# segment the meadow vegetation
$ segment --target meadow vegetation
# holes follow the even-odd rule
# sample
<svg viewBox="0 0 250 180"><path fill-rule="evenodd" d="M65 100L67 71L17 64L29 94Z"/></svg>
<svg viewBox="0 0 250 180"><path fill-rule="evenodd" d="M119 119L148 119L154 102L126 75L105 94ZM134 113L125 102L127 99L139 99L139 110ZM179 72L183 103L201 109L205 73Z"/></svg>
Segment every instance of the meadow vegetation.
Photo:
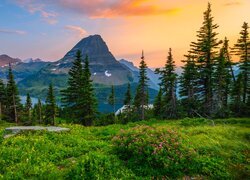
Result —
<svg viewBox="0 0 250 180"><path fill-rule="evenodd" d="M232 118L230 119L217 119L213 121L205 119L197 119L167 120L163 121L155 120L135 122L124 125L118 124L106 126L94 127L86 127L79 125L74 125L66 124L61 126L71 128L70 132L52 133L43 131L37 132L22 133L10 138L3 139L4 128L13 125L5 122L0 122L0 179L92 179L153 179L157 178L172 179L176 179L186 177L198 177L207 179L249 179L249 162L250 118Z"/></svg>

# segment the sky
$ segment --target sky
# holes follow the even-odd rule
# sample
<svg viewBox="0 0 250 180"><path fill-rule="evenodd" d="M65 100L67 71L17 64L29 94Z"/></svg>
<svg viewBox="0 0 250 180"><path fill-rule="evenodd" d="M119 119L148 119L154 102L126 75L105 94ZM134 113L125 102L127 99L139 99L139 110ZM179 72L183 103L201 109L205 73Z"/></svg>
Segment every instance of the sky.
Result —
<svg viewBox="0 0 250 180"><path fill-rule="evenodd" d="M165 63L169 48L172 48L174 59L177 65L181 65L181 61L189 49L191 42L196 40L197 31L201 27L203 20L203 13L207 7L208 0L0 0L0 54L7 54L12 57L17 57L22 59L33 58L39 58L50 61L55 61L60 59L79 41L83 38L95 34L100 34L109 47L110 50L117 59L125 59L134 62L135 66L139 64L142 48L145 53L145 59L149 67L162 67ZM214 22L220 26L217 30L220 39L224 39L225 35L230 41L230 45L235 44L244 21L250 23L250 0L210 0Z"/></svg>

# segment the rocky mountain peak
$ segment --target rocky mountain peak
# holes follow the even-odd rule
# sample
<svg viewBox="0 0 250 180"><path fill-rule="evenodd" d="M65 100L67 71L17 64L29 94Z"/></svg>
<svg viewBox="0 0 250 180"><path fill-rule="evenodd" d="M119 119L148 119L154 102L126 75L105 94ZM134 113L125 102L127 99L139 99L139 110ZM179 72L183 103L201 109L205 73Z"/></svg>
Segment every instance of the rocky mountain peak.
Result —
<svg viewBox="0 0 250 180"><path fill-rule="evenodd" d="M13 58L5 54L1 55L0 56L0 66L7 66L10 62L12 64L21 62L21 60L17 58Z"/></svg>

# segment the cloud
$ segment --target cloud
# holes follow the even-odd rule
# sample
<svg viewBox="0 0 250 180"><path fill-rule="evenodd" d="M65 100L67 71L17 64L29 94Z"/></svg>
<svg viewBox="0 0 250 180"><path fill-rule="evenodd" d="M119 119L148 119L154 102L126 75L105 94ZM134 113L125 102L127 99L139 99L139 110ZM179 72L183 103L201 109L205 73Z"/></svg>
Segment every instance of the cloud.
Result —
<svg viewBox="0 0 250 180"><path fill-rule="evenodd" d="M223 5L225 6L237 6L243 4L241 2L237 1L230 1L232 2L228 2Z"/></svg>
<svg viewBox="0 0 250 180"><path fill-rule="evenodd" d="M173 13L179 10L175 8L166 8L158 5L157 0L150 1L148 0L115 0L117 1L111 0L93 0L90 2L83 1L77 0L73 2L68 0L59 0L57 4L67 9L80 13L85 14L91 17L100 18L110 18L114 17L133 16L138 16L157 15Z"/></svg>
<svg viewBox="0 0 250 180"><path fill-rule="evenodd" d="M76 34L80 37L83 37L87 35L88 34L86 30L81 27L78 26L68 25L64 27L66 28L65 29L72 31L76 33L78 33Z"/></svg>
<svg viewBox="0 0 250 180"><path fill-rule="evenodd" d="M56 18L58 15L57 13L50 11L49 12L46 8L46 5L42 3L44 1L41 1L41 3L39 3L39 0L38 1L30 0L15 0L13 1L21 7L25 9L29 12L33 14L35 13L39 13L43 21L47 22L49 24L56 24L57 22Z"/></svg>
<svg viewBox="0 0 250 180"><path fill-rule="evenodd" d="M159 0L90 0L92 1L86 0L58 0L54 1L48 0L18 0L19 4L29 9L30 12L40 12L41 15L46 18L56 17L56 13L47 12L44 5L53 7L58 10L62 11L68 11L79 14L94 18L112 18L116 17L137 16L150 16L155 15L172 14L178 12L179 8L167 7Z"/></svg>
<svg viewBox="0 0 250 180"><path fill-rule="evenodd" d="M27 34L27 32L19 30L10 30L4 29L0 29L0 33L11 34L23 35Z"/></svg>

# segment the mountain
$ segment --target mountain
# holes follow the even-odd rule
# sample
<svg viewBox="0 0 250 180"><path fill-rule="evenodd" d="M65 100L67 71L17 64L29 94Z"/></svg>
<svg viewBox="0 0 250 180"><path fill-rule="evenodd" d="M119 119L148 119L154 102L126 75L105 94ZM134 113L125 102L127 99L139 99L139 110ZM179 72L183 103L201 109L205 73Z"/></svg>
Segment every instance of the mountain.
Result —
<svg viewBox="0 0 250 180"><path fill-rule="evenodd" d="M155 72L149 68L147 68L147 76L149 79L149 86L150 88L158 90L159 88L159 84L160 82L159 77L161 77L157 74L155 74ZM133 63L124 59L121 59L119 62L125 66L130 69L130 70L133 75L134 82L138 82L139 78L138 80L139 74L139 68L135 66L134 65Z"/></svg>
<svg viewBox="0 0 250 180"><path fill-rule="evenodd" d="M46 89L49 83L53 83L56 88L60 89L66 87L67 83L68 71L72 66L77 50L80 50L84 58L88 54L89 60L91 73L94 84L100 84L104 86L119 85L127 84L129 82L133 82L133 77L131 71L127 68L118 62L109 50L108 47L100 35L93 35L83 39L79 42L68 52L67 52L63 58L55 62L52 62L43 68L35 74L26 78L19 82L19 86L23 89L36 89L41 92L45 87ZM40 94L39 91L35 93Z"/></svg>
<svg viewBox="0 0 250 180"><path fill-rule="evenodd" d="M46 77L51 80L55 78L60 79L61 76L67 76L69 70L72 66L72 62L74 61L75 57L77 51L80 50L84 59L87 54L89 58L90 68L91 72L93 81L97 84L110 85L121 85L132 81L132 75L130 71L119 63L112 54L109 50L108 47L101 37L100 35L94 35L83 39L79 42L68 52L66 54L63 58L58 61L51 63L46 67L42 69L39 73L38 78L36 78L36 82L37 81L49 80L43 78ZM26 80L27 83L31 83L35 80L32 78ZM60 86L64 86L67 84L60 84ZM57 81L53 81L58 85Z"/></svg>
<svg viewBox="0 0 250 180"><path fill-rule="evenodd" d="M127 87L127 83L131 82L130 83L134 90L137 86L138 78L128 67L116 60L110 51L107 45L100 35L93 35L79 41L70 51L66 53L64 57L59 60L55 62L51 62L42 68L36 73L29 76L18 82L20 92L24 95L28 92L34 97L43 99L45 98L48 86L51 82L54 85L56 94L59 102L60 98L60 91L65 88L67 84L68 74L69 69L71 68L77 51L80 50L84 59L87 54L89 58L90 69L96 93L99 103L99 109L101 112L113 110L107 103L107 98L110 92L111 85L114 85L117 92L117 108L120 108L122 105L124 97ZM152 101L157 93L157 91L153 89L149 89L149 93Z"/></svg>
<svg viewBox="0 0 250 180"><path fill-rule="evenodd" d="M15 78L15 80L18 82L30 76L35 74L48 64L48 62L45 62L40 59L30 59L29 61L25 61L21 60L18 58L13 58L7 55L0 55L0 64L2 64L0 67L0 78L6 81L7 76L8 72L9 64L10 62Z"/></svg>
<svg viewBox="0 0 250 180"><path fill-rule="evenodd" d="M34 59L33 58L29 58L21 61L24 63L31 63L42 62L44 61L38 58Z"/></svg>
<svg viewBox="0 0 250 180"><path fill-rule="evenodd" d="M1 55L0 56L0 66L3 67L8 66L11 62L11 64L15 64L21 62L21 60L17 58L13 58L5 54Z"/></svg>

